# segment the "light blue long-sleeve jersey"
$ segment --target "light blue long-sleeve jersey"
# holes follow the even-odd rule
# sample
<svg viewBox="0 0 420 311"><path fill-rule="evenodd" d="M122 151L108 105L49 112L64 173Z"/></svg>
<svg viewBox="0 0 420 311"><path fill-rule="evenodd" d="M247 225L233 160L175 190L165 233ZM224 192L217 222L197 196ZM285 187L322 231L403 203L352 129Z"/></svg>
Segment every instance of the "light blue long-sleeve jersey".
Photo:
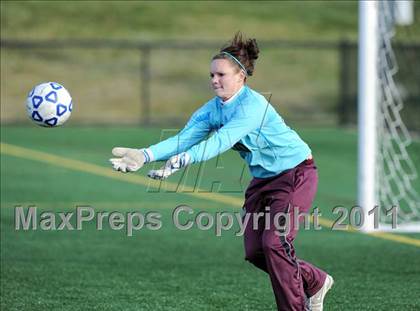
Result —
<svg viewBox="0 0 420 311"><path fill-rule="evenodd" d="M190 156L193 163L208 160L232 148L238 151L240 155L247 163L251 173L254 177L263 178L271 177L294 167L303 161L311 154L311 150L305 142L300 138L296 132L287 126L282 118L262 95L245 85L231 102L224 104L219 97L213 98L196 111L186 125L177 135L149 147L154 160L166 160L172 156L186 151Z"/></svg>

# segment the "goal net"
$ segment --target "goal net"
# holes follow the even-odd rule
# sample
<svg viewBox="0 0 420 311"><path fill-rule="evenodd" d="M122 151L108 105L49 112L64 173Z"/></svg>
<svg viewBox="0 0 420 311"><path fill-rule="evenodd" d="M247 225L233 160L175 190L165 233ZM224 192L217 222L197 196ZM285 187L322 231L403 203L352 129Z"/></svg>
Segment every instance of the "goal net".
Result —
<svg viewBox="0 0 420 311"><path fill-rule="evenodd" d="M359 74L359 182L359 205L363 208L366 222L363 227L364 231L382 230L405 231L420 231L420 197L415 185L417 177L416 167L407 149L412 141L410 134L401 117L400 113L404 106L401 88L398 83L398 64L393 48L393 38L395 34L395 26L396 8L393 1L360 1ZM368 31L365 27L371 27Z"/></svg>

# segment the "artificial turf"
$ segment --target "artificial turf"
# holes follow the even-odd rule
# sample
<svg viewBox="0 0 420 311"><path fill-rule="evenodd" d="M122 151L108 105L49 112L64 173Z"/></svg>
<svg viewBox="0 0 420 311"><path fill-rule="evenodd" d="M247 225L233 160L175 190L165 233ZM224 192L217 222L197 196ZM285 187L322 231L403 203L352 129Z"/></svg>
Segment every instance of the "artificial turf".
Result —
<svg viewBox="0 0 420 311"><path fill-rule="evenodd" d="M164 187L159 190L125 180L120 180L25 158L9 155L3 145L1 157L1 310L275 310L275 305L268 277L245 261L242 238L235 236L237 225L217 238L213 228L206 231L198 230L195 224L191 230L182 231L176 228L171 220L173 209L182 203L193 207L194 214L185 217L192 220L201 210L213 215L217 212L238 212L240 205L219 203L211 199L209 190L218 188L223 195L241 199L243 190L250 178L248 173L241 175L243 164L236 153L230 151L220 159L210 161L204 168L196 164L184 179L189 186L198 183L200 188L207 190L194 195L186 191L176 192ZM319 231L300 231L295 244L299 256L321 267L334 276L336 283L325 301L325 310L420 310L420 284L419 247L376 238L364 234L330 230L325 227ZM145 146L159 139L161 130L134 128L72 128L46 129L35 127L2 127L1 142L97 165L110 170L107 160L114 145ZM312 147L320 175L319 191L315 203L323 213L323 217L334 220L331 209L335 205L351 206L356 202L356 135L351 131L331 129L307 129L299 132ZM95 223L84 224L82 230L15 230L14 207L36 205L40 211L73 212L78 205L90 205L97 211L140 212L155 211L162 215L162 227L159 231L143 228L128 238L125 229L112 231L106 223L101 231L95 230ZM419 144L414 144L414 159L418 164ZM178 183L180 175L169 178L171 182ZM136 175L144 175L151 164ZM420 235L410 235L416 240Z"/></svg>

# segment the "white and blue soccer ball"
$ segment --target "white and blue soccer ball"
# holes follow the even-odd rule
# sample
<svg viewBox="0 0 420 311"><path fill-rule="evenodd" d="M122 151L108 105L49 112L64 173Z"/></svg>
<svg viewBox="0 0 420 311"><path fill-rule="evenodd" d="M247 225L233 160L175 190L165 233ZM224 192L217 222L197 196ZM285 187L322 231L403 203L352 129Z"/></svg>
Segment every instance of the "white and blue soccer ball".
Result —
<svg viewBox="0 0 420 311"><path fill-rule="evenodd" d="M73 109L72 99L68 91L61 85L55 82L47 82L35 86L28 94L26 102L27 113L30 119L40 126L49 127L55 127L64 124L69 118Z"/></svg>

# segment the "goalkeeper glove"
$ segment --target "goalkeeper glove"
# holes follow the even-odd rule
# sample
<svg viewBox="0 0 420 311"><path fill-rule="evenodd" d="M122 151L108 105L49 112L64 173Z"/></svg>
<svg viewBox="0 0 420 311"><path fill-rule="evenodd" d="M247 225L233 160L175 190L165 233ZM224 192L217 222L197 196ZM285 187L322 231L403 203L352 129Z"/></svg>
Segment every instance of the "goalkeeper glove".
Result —
<svg viewBox="0 0 420 311"><path fill-rule="evenodd" d="M114 170L124 172L134 172L140 169L144 164L149 157L144 149L137 149L118 147L112 149L112 154L118 158L111 158L110 161L114 169Z"/></svg>
<svg viewBox="0 0 420 311"><path fill-rule="evenodd" d="M174 156L173 156L169 159L163 167L157 170L153 170L149 171L148 175L150 178L162 180L165 179L180 169L186 166L191 163L191 158L189 154L185 152L182 153Z"/></svg>

